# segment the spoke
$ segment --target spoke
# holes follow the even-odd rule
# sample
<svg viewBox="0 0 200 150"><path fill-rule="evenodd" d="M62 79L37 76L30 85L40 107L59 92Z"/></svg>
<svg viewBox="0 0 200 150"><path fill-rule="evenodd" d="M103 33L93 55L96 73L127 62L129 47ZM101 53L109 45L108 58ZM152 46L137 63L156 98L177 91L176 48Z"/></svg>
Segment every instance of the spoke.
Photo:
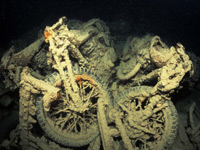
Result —
<svg viewBox="0 0 200 150"><path fill-rule="evenodd" d="M86 131L87 128L86 123L82 118L83 117L78 116L80 120L80 125L79 123L80 127L80 130L84 129L82 130L85 131ZM81 122L82 122L82 123L81 124Z"/></svg>
<svg viewBox="0 0 200 150"><path fill-rule="evenodd" d="M58 114L62 112L66 113L69 112L66 108L59 110L50 114L50 118L51 117Z"/></svg>
<svg viewBox="0 0 200 150"><path fill-rule="evenodd" d="M118 103L119 106L125 111L129 114L131 114L131 112L122 104Z"/></svg>
<svg viewBox="0 0 200 150"><path fill-rule="evenodd" d="M93 97L97 96L99 93L97 90L96 92L93 92L95 93L91 96ZM96 88L95 87L95 89L96 89Z"/></svg>
<svg viewBox="0 0 200 150"><path fill-rule="evenodd" d="M89 117L94 118L98 116L95 114L88 114L84 116Z"/></svg>
<svg viewBox="0 0 200 150"><path fill-rule="evenodd" d="M89 114L85 115L85 120L89 121L88 122L87 124L89 124L97 121L97 115L95 114Z"/></svg>
<svg viewBox="0 0 200 150"><path fill-rule="evenodd" d="M75 120L74 115L73 113L73 120L71 124L70 124L66 130L67 131L69 131L74 124Z"/></svg>
<svg viewBox="0 0 200 150"><path fill-rule="evenodd" d="M135 111L135 107L134 102L130 104L130 109L131 111Z"/></svg>
<svg viewBox="0 0 200 150"><path fill-rule="evenodd" d="M158 122L158 123L162 123L164 122L158 119L151 118L152 120Z"/></svg>
<svg viewBox="0 0 200 150"><path fill-rule="evenodd" d="M68 113L67 117L64 119L63 118L64 121L62 127L61 125L62 130L67 122L68 121L72 118L69 117L71 117L71 113Z"/></svg>
<svg viewBox="0 0 200 150"><path fill-rule="evenodd" d="M83 86L83 90L84 90L89 87L89 84L84 87Z"/></svg>
<svg viewBox="0 0 200 150"><path fill-rule="evenodd" d="M80 124L80 131L86 131L87 127L86 128L85 124L80 122L79 126Z"/></svg>
<svg viewBox="0 0 200 150"><path fill-rule="evenodd" d="M77 133L78 132L77 125L76 123L76 126L74 128L74 132Z"/></svg>
<svg viewBox="0 0 200 150"><path fill-rule="evenodd" d="M62 117L61 116L56 120L55 125L59 125L63 123L64 121Z"/></svg>
<svg viewBox="0 0 200 150"><path fill-rule="evenodd" d="M82 84L80 84L80 93L81 101L83 101L83 93Z"/></svg>
<svg viewBox="0 0 200 150"><path fill-rule="evenodd" d="M91 107L90 105L90 109L94 107L97 107L97 103L93 104Z"/></svg>
<svg viewBox="0 0 200 150"><path fill-rule="evenodd" d="M65 106L69 106L69 97L67 93L65 97L63 95L63 105Z"/></svg>
<svg viewBox="0 0 200 150"><path fill-rule="evenodd" d="M136 100L135 98L134 101L135 102L133 102L135 110L137 109Z"/></svg>
<svg viewBox="0 0 200 150"><path fill-rule="evenodd" d="M80 120L84 123L82 124L87 128L88 123L82 118L80 116Z"/></svg>
<svg viewBox="0 0 200 150"><path fill-rule="evenodd" d="M73 132L72 131L76 126L79 119L78 117L76 120L74 118L74 123L73 124L70 128L69 132Z"/></svg>
<svg viewBox="0 0 200 150"><path fill-rule="evenodd" d="M88 104L92 94L93 94L95 88L93 87L89 94L89 95L86 101L86 104Z"/></svg>

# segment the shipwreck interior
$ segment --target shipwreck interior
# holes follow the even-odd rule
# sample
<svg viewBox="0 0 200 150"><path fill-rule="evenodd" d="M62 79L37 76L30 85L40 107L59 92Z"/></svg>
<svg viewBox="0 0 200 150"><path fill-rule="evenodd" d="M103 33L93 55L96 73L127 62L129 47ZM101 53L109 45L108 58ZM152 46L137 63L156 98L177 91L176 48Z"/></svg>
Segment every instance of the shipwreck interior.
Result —
<svg viewBox="0 0 200 150"><path fill-rule="evenodd" d="M68 0L64 1L50 0L19 1L13 0L0 0L0 149L5 150L111 150L179 150L200 150L200 47L199 43L200 27L200 2L185 0L162 1L158 0L128 0L124 1L112 0Z"/></svg>

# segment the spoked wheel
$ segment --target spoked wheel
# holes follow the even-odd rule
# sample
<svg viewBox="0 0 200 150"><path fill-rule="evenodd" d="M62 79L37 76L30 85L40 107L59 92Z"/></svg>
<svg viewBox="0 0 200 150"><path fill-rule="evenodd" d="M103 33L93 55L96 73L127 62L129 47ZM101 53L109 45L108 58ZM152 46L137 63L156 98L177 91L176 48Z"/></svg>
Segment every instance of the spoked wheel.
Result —
<svg viewBox="0 0 200 150"><path fill-rule="evenodd" d="M36 105L37 109L37 118L41 127L44 131L50 138L56 142L65 146L76 147L80 147L88 144L94 140L99 134L98 124L97 117L97 100L101 97L103 93L107 92L106 88L102 81L93 73L83 68L79 68L73 72L75 72L75 76L76 82L79 88L79 93L80 99L73 101L71 98L69 93L66 93L62 84L60 81L58 73L54 73L45 80L48 83L52 85L56 85L62 90L58 93L60 98L54 100L50 105L50 111L45 111L43 104L42 96L38 97ZM66 76L66 80L69 80L67 74Z"/></svg>
<svg viewBox="0 0 200 150"><path fill-rule="evenodd" d="M159 104L154 106L150 104L149 98L145 98L145 93L148 93L153 88L146 86L141 86L139 87L132 87L129 91L125 93L116 101L115 108L118 111L123 113L121 117L124 127L125 125L126 132L128 136L131 141L133 148L143 150L150 150L148 149L157 150L165 150L169 148L172 144L176 136L177 126L177 113L175 108L172 102L168 100L163 101L163 105Z"/></svg>

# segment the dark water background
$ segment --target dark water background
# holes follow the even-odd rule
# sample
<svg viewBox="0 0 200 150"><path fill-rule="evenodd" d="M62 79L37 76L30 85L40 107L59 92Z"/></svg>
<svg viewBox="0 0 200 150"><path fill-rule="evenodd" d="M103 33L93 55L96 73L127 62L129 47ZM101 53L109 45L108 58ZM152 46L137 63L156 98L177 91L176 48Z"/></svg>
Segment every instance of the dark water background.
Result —
<svg viewBox="0 0 200 150"><path fill-rule="evenodd" d="M92 18L99 18L107 22L117 22L124 24L124 29L127 29L126 25L129 24L129 29L127 32L135 36L141 36L148 33L152 33L160 36L164 41L174 45L175 43L180 42L186 47L187 51L192 51L200 56L199 48L200 50L200 2L197 0L123 0L119 1L115 0L53 0L49 1L45 0L0 0L0 47L1 51L10 47L10 41L17 39L22 35L45 22L47 20L47 25L50 25L58 21L58 17L65 16L70 19L76 19L84 21L87 21ZM126 34L125 32L121 34Z"/></svg>

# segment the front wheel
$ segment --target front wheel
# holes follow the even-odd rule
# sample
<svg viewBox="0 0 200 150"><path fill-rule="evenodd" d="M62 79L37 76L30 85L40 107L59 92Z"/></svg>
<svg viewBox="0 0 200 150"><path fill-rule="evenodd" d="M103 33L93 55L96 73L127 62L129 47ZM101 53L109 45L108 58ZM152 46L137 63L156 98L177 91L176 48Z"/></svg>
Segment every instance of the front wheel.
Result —
<svg viewBox="0 0 200 150"><path fill-rule="evenodd" d="M153 105L149 99L152 98L145 93L150 93L153 87L145 86L140 86L131 88L120 96L116 103L114 108L119 112L121 112L121 118L120 116L122 122L125 127L126 133L130 140L133 148L143 150L167 150L173 143L176 136L177 128L178 123L177 112L172 102L168 100L163 100L161 99L163 103L158 105L157 104Z"/></svg>
<svg viewBox="0 0 200 150"><path fill-rule="evenodd" d="M101 79L91 72L86 69L80 68L74 70L74 72L76 83L79 89L79 93L80 98L74 102L70 96L70 93L66 93L62 84L60 80L60 77L58 73L54 73L44 80L49 84L54 85L60 88L59 98L50 103L50 111L45 111L43 104L42 96L38 96L36 104L37 112L37 118L39 123L41 127L48 136L50 138L54 141L62 145L66 146L75 147L79 147L87 145L93 141L99 134L97 115L97 103L100 98L107 93L107 89L105 85L101 80ZM66 71L66 80L70 80L68 77ZM108 100L104 99L102 100Z"/></svg>

